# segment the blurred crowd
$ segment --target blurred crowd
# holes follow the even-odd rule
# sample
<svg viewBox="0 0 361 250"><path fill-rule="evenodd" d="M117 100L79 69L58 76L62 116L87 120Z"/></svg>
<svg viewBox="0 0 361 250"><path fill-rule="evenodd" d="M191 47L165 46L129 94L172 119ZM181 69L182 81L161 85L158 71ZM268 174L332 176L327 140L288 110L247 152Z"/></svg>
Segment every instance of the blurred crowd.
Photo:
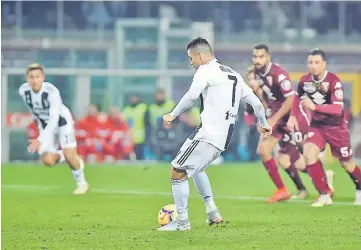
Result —
<svg viewBox="0 0 361 250"><path fill-rule="evenodd" d="M361 33L361 14L361 5L357 2L344 2L344 9L339 2L317 1L243 1L218 1L188 1L184 2L162 1L64 1L62 6L63 28L68 29L80 29L93 28L112 29L117 18L151 17L155 18L161 15L166 15L171 17L195 21L207 21L214 20L217 30L225 29L231 32L250 30L259 30L263 28L269 30L281 31L287 28L304 28L311 27L322 34L338 29L340 22L345 22L346 34L354 32ZM55 1L23 1L21 9L22 26L26 28L42 28L55 29L57 25L57 13L61 11ZM14 27L16 23L16 1L2 1L2 27ZM344 20L340 20L340 12L344 12Z"/></svg>

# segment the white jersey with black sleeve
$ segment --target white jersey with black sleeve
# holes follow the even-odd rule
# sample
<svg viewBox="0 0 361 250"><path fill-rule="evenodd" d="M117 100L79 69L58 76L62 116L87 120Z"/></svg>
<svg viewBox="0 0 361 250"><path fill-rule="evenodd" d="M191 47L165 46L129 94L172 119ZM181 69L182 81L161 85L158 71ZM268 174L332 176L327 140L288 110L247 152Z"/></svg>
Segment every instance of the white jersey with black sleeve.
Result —
<svg viewBox="0 0 361 250"><path fill-rule="evenodd" d="M200 66L196 72L189 90L171 113L172 116L176 117L187 108L200 96L201 106L200 111L201 123L195 132L191 135L189 139L203 141L211 144L223 152L227 148L230 142L236 121L239 108L240 100L253 93L252 89L245 83L241 75L228 66L223 65L214 58L208 63Z"/></svg>
<svg viewBox="0 0 361 250"><path fill-rule="evenodd" d="M19 89L19 93L29 110L38 123L39 133L39 137L37 138L40 142L41 146L39 151L52 151L56 150L59 143L63 148L72 147L76 147L74 128L74 122L71 114L68 108L63 103L58 89L52 84L48 82L44 82L39 92L34 92L29 83L22 84Z"/></svg>

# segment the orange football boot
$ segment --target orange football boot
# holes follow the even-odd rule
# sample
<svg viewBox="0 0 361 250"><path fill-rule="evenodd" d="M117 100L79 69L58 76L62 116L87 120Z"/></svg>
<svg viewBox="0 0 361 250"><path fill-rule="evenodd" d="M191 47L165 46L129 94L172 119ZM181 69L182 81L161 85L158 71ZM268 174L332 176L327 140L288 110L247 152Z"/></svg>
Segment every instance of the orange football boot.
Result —
<svg viewBox="0 0 361 250"><path fill-rule="evenodd" d="M287 200L291 198L291 194L288 191L286 187L279 189L274 193L272 197L271 197L265 202L269 203L273 203L281 201L283 201Z"/></svg>

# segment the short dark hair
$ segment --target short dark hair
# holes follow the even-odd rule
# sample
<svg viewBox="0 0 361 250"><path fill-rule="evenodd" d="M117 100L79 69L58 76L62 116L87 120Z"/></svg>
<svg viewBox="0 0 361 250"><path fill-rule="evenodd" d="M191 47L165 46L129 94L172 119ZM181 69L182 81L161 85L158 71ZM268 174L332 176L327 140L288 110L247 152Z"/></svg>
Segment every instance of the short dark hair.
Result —
<svg viewBox="0 0 361 250"><path fill-rule="evenodd" d="M27 74L32 71L35 70L41 70L43 74L44 72L44 67L41 65L37 63L32 63L34 64L30 64L27 68L26 74L27 72Z"/></svg>
<svg viewBox="0 0 361 250"><path fill-rule="evenodd" d="M315 48L311 50L308 52L309 57L310 56L320 55L321 57L324 61L326 60L326 56L325 52L317 48Z"/></svg>
<svg viewBox="0 0 361 250"><path fill-rule="evenodd" d="M199 37L192 40L192 41L188 43L187 48L187 50L194 48L199 45L204 45L209 46L210 50L211 48L211 47L209 43L205 38Z"/></svg>
<svg viewBox="0 0 361 250"><path fill-rule="evenodd" d="M267 45L263 44L259 44L255 46L254 49L259 50L263 49L264 50L268 53L269 53L269 49Z"/></svg>

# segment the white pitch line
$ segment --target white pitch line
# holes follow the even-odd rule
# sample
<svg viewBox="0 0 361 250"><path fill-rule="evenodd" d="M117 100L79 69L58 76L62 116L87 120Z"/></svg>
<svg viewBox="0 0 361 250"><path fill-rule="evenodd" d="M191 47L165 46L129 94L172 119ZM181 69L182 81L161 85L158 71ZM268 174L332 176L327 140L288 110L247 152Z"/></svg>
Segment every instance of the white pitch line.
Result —
<svg viewBox="0 0 361 250"><path fill-rule="evenodd" d="M150 196L172 196L172 193L168 192L163 192L141 191L132 190L114 189L110 189L92 188L88 191L91 193L112 194L127 195ZM26 190L48 190L61 189L61 187L49 186L25 185L8 184L4 184L0 187L7 189ZM216 195L215 198L218 199L242 200L247 201L264 201L268 199L267 197L245 196L240 196L220 195ZM304 203L309 204L312 202L309 200L290 200L286 202L297 203ZM333 204L338 205L355 205L351 202L333 201ZM200 195L191 195L190 198L198 198Z"/></svg>

